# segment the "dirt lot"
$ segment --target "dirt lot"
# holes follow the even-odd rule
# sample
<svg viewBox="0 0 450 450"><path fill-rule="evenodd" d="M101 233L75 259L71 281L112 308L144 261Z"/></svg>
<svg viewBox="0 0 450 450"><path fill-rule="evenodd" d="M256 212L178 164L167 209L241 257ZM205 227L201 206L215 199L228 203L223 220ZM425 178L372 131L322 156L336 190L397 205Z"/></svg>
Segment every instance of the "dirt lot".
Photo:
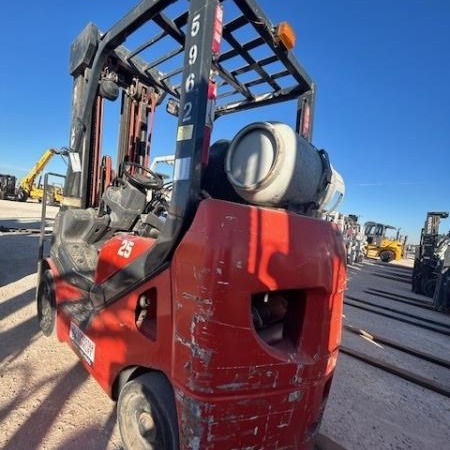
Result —
<svg viewBox="0 0 450 450"><path fill-rule="evenodd" d="M7 450L58 449L62 450L81 449L88 450L101 449L116 450L121 448L120 437L116 428L115 406L85 371L74 354L54 338L46 338L39 330L35 316L34 294L36 282L36 269L39 237L36 233L25 232L21 233L0 233L0 379L0 449ZM0 225L8 227L39 228L40 205L36 203L20 203L0 200ZM49 226L58 209L50 207L47 216Z"/></svg>
<svg viewBox="0 0 450 450"><path fill-rule="evenodd" d="M446 449L450 440L450 402L449 398L365 363L341 352L339 358L329 401L323 419L321 430L349 450L425 450ZM425 302L431 302L428 298L411 293L409 280L396 281L378 276L380 273L391 277L395 272L410 277L410 272L398 266L412 266L412 260L389 264L367 261L361 267L348 267L348 295L381 307L370 309L382 312L385 316L362 309L368 305L354 302L356 306L344 305L344 324L384 337L401 345L410 347L450 362L450 341L448 335L441 334L394 319L412 319L408 314L441 323L450 328L450 316L368 294L366 289L374 288L396 293ZM342 344L385 362L435 381L450 390L450 369L426 363L420 359L349 333L344 330ZM393 308L401 313L392 313Z"/></svg>
<svg viewBox="0 0 450 450"><path fill-rule="evenodd" d="M116 426L115 406L84 370L73 353L54 338L45 338L39 330L35 316L34 292L36 283L35 271L39 236L29 230L20 233L0 233L0 448L4 450L32 450L36 449L85 450L121 449L120 437ZM341 355L321 431L350 450L426 450L444 449L450 441L450 403L449 399L367 365L346 355ZM346 323L367 329L418 347L448 360L450 353L449 336L440 336L426 331L422 332L346 305L345 312ZM6 227L39 228L40 204L0 201L0 225ZM409 293L409 286L374 277L372 272L380 269L367 262L364 266L349 270L350 291L360 296L368 285ZM344 344L362 348L371 345L344 334ZM449 370L428 373L431 378L450 382ZM58 209L50 207L46 216L49 227ZM404 359L403 364L416 365L411 359ZM450 318L429 312L450 323Z"/></svg>

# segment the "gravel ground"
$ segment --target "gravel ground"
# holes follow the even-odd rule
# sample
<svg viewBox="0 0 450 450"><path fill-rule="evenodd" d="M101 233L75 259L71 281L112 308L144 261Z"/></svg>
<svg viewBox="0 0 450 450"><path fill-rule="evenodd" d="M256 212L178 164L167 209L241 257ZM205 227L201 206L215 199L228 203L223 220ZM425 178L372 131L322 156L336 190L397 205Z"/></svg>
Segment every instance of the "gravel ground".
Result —
<svg viewBox="0 0 450 450"><path fill-rule="evenodd" d="M115 405L88 375L74 354L54 337L46 338L39 330L35 316L35 302L36 268L39 236L32 233L0 233L0 398L0 448L4 450L80 450L95 450L99 449L118 450L122 448L119 434L116 426ZM36 203L19 203L0 200L0 224L6 227L39 228L40 205ZM49 207L47 216L49 225L57 211L56 207Z"/></svg>
<svg viewBox="0 0 450 450"><path fill-rule="evenodd" d="M0 234L0 448L6 450L54 449L65 450L117 450L121 449L120 438L116 425L115 406L96 383L84 370L73 353L54 338L44 338L36 323L34 302L36 259L39 235L29 232ZM343 354L341 354L321 431L350 450L376 450L391 449L430 450L447 448L450 441L450 400ZM371 331L449 360L450 346L448 337L376 315L350 306L345 306L345 322ZM367 263L349 271L349 293L373 302L376 297L363 292L368 286L413 296L407 284L372 276L373 272L405 274L406 270L398 266ZM27 228L39 228L40 205L35 203L21 203L0 201L0 225ZM383 349L375 348L372 354L408 368L412 367L429 377L445 382L449 379L449 372L440 368L435 370L397 352L384 354ZM373 345L356 336L344 334L344 342L348 347L371 352ZM409 312L442 321L449 319L439 314L415 308ZM46 223L49 227L58 209L50 206ZM405 309L385 299L380 299L379 304Z"/></svg>
<svg viewBox="0 0 450 450"><path fill-rule="evenodd" d="M329 436L349 450L378 450L382 449L409 450L433 450L449 448L450 436L450 400L443 396L341 353L320 431ZM344 305L344 323L385 337L407 346L450 360L450 337L350 306ZM393 264L389 265L368 261L355 269L350 267L348 274L349 282L347 294L373 303L449 324L449 317L441 314L398 303L363 292L369 287L396 293L427 302L428 298L412 293L409 284L373 276L374 273L393 273L410 274L407 268L412 266L412 261L402 261L403 269ZM344 331L343 344L353 349L368 353L369 355L436 381L450 388L450 370L428 363L396 350L382 346L378 346L360 337Z"/></svg>

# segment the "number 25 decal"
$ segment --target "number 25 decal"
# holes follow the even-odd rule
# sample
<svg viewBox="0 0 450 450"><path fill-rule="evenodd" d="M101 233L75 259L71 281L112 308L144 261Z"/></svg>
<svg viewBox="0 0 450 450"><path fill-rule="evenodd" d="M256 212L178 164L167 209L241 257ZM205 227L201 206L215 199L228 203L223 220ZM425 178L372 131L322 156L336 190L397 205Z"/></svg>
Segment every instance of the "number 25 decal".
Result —
<svg viewBox="0 0 450 450"><path fill-rule="evenodd" d="M120 247L117 253L117 255L125 258L129 258L131 254L133 247L135 243L126 239L125 238L122 242Z"/></svg>

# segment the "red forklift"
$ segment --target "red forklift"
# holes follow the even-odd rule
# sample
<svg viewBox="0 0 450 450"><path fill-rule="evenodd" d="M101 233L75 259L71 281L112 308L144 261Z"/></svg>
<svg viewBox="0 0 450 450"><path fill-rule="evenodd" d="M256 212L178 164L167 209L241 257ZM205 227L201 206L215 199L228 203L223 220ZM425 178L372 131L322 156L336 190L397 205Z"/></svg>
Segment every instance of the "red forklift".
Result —
<svg viewBox="0 0 450 450"><path fill-rule="evenodd" d="M296 35L286 21L274 26L254 0L145 0L103 34L91 22L72 43L70 69L73 79L73 110L69 150L70 163L65 182L63 203L55 222L49 256L39 258L37 299L38 317L42 331L68 344L110 397L117 401L118 422L124 446L127 450L309 449L313 446L330 389L341 338L342 301L346 278L345 251L341 235L334 224L320 219L326 206L343 196L344 183L330 163L327 152L311 145L315 85L292 53ZM223 115L293 101L293 126L267 120L246 125L232 138L210 143L213 124ZM172 140L168 135L168 154L176 147L173 178L169 179L149 169L151 138L159 131L153 120L156 112L176 123ZM111 160L102 154L105 102L120 102L118 152Z"/></svg>

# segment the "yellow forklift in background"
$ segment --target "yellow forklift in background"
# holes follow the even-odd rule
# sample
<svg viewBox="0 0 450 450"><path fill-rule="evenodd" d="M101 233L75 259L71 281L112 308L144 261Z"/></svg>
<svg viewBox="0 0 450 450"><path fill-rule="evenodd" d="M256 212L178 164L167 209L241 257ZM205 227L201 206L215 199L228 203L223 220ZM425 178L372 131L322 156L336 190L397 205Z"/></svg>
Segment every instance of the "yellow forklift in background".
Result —
<svg viewBox="0 0 450 450"><path fill-rule="evenodd" d="M394 260L400 260L403 255L406 242L406 238L401 238L398 230L395 237L387 236L388 230L396 230L394 226L373 222L366 222L365 224L364 233L367 239L366 256L370 258L375 258L379 257L383 262L390 262Z"/></svg>
<svg viewBox="0 0 450 450"><path fill-rule="evenodd" d="M27 175L20 180L17 193L17 200L24 202L29 198L36 199L42 201L44 193L44 188L40 184L35 184L36 178L41 174L45 167L54 155L59 155L66 156L68 151L51 148L45 151L37 162L27 174ZM49 198L47 200L49 204L60 204L63 196L63 189L59 186L50 186L48 193Z"/></svg>

